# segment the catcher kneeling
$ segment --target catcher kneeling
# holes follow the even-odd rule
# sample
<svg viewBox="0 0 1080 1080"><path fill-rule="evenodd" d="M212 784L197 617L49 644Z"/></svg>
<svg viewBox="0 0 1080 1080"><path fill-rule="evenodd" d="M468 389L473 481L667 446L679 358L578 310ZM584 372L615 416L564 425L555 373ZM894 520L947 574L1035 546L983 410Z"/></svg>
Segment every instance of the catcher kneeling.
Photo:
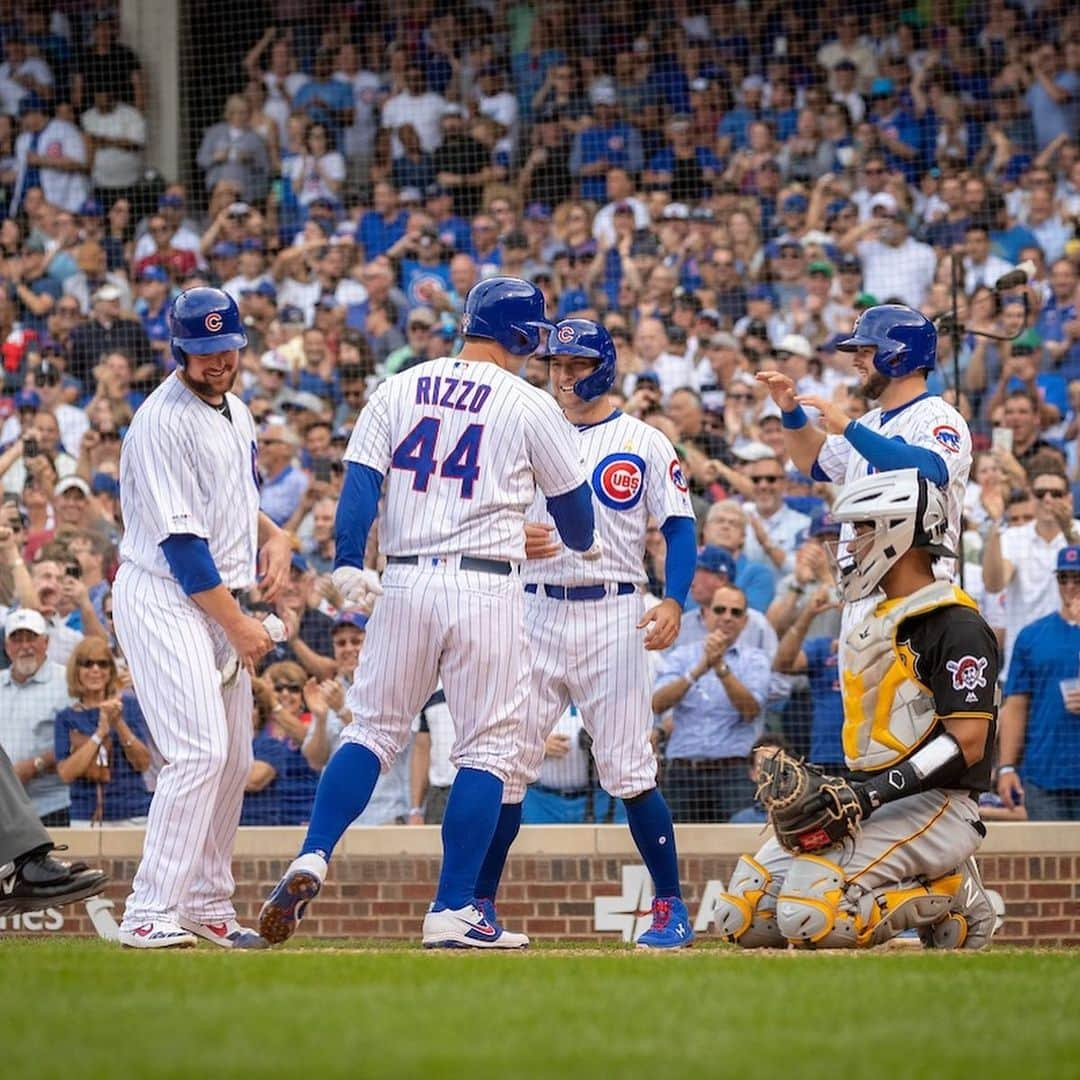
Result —
<svg viewBox="0 0 1080 1080"><path fill-rule="evenodd" d="M831 512L845 526L834 553L845 601L852 602L880 590L883 598L842 644L843 746L851 780L832 777L783 753L763 763L758 794L776 834L753 856L743 855L715 911L718 932L745 947L871 947L914 927L926 947L979 949L989 942L996 918L972 858L986 832L976 808L978 793L988 789L997 710L998 646L974 601L952 583L934 580L933 559L954 554L944 546L946 515L944 495L913 469L875 474L845 487Z"/></svg>

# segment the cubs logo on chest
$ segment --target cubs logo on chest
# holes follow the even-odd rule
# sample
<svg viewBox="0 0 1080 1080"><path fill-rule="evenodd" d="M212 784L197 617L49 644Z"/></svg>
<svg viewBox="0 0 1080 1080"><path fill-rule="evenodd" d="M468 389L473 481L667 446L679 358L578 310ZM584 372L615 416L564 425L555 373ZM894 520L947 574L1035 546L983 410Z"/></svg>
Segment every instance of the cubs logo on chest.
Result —
<svg viewBox="0 0 1080 1080"><path fill-rule="evenodd" d="M636 454L620 452L608 455L598 463L592 474L592 486L596 496L603 505L613 510L628 510L635 507L643 496L645 477L645 461Z"/></svg>

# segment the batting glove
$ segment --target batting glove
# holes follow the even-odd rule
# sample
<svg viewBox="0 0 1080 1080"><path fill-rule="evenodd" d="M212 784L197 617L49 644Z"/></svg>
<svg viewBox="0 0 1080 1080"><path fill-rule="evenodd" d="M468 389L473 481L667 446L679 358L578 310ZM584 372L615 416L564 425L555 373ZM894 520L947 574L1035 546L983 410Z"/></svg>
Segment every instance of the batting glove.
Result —
<svg viewBox="0 0 1080 1080"><path fill-rule="evenodd" d="M367 606L384 593L377 574L374 570L343 566L334 571L331 579L334 586L347 603L362 606Z"/></svg>

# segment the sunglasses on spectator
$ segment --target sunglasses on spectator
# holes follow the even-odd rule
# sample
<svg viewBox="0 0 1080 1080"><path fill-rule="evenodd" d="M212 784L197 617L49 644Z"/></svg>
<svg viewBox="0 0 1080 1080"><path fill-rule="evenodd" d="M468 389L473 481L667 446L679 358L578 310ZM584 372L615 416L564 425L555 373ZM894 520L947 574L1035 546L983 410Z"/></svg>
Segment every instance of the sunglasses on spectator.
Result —
<svg viewBox="0 0 1080 1080"><path fill-rule="evenodd" d="M298 693L302 691L302 686L298 684L286 683L274 683L274 690L277 692L290 691L288 692Z"/></svg>
<svg viewBox="0 0 1080 1080"><path fill-rule="evenodd" d="M120 436L118 432L114 431L101 431L99 435L101 442L116 442L120 441Z"/></svg>
<svg viewBox="0 0 1080 1080"><path fill-rule="evenodd" d="M1080 572L1064 571L1056 574L1057 580L1059 584L1064 584L1072 586L1080 586Z"/></svg>
<svg viewBox="0 0 1080 1080"><path fill-rule="evenodd" d="M78 316L82 312L78 305L59 305L56 310L58 314Z"/></svg>
<svg viewBox="0 0 1080 1080"><path fill-rule="evenodd" d="M113 662L109 659L83 659L78 662L79 668L88 668L95 667L104 670L110 670Z"/></svg>
<svg viewBox="0 0 1080 1080"><path fill-rule="evenodd" d="M754 485L765 484L775 484L780 482L784 477L777 475L763 475L761 476L750 477L751 481Z"/></svg>
<svg viewBox="0 0 1080 1080"><path fill-rule="evenodd" d="M865 175L878 175L883 174L887 171L881 167L873 167L871 168L866 168L863 170Z"/></svg>
<svg viewBox="0 0 1080 1080"><path fill-rule="evenodd" d="M712 613L721 616L729 613L735 618L741 618L745 613L746 609L742 607L729 607L722 605L716 605L711 608Z"/></svg>
<svg viewBox="0 0 1080 1080"><path fill-rule="evenodd" d="M753 394L749 393L727 393L727 399L733 401L754 401L755 399Z"/></svg>
<svg viewBox="0 0 1080 1080"><path fill-rule="evenodd" d="M1067 496L1069 493L1067 489L1049 488L1032 488L1032 495L1035 499L1040 500L1048 497L1059 498Z"/></svg>

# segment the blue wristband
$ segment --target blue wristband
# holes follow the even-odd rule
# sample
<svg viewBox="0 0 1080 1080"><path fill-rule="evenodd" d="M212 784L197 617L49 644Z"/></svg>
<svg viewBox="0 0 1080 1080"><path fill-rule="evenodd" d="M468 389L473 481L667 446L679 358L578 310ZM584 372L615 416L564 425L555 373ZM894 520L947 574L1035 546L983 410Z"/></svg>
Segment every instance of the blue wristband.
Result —
<svg viewBox="0 0 1080 1080"><path fill-rule="evenodd" d="M801 405L796 405L795 409L781 412L781 419L783 428L793 430L797 430L803 427L808 423L809 417Z"/></svg>

